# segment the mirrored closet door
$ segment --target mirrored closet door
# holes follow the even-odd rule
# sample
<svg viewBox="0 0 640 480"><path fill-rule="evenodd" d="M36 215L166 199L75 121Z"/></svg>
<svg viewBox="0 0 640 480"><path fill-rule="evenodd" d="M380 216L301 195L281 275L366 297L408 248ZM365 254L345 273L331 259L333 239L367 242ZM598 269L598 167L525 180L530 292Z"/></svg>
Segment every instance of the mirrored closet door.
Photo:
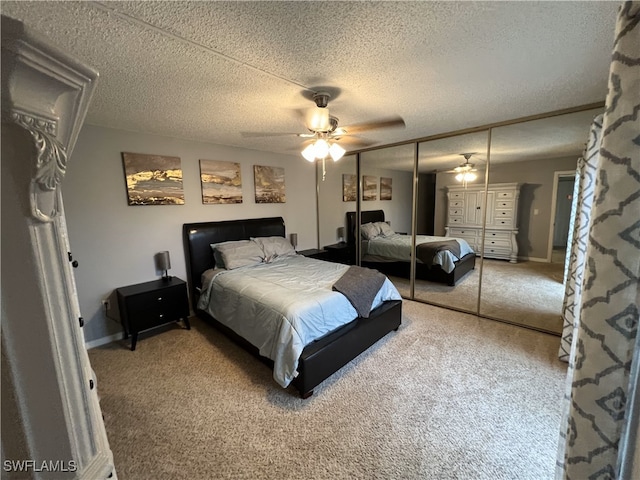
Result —
<svg viewBox="0 0 640 480"><path fill-rule="evenodd" d="M603 109L592 106L567 113L556 112L535 120L505 122L502 126L373 149L350 155L336 163L326 162L326 177L322 179L322 167L318 164L318 214L319 248L348 252L350 262L379 269L390 278L404 297L557 334L561 334L561 313L575 178L577 160L582 155L592 121ZM459 251L464 266L454 265L453 276L446 261L439 261L436 277L425 264L422 243L428 236L446 242L454 238L463 240L473 252ZM384 231L394 238L394 242L374 242L358 231L360 224L385 223Z"/></svg>
<svg viewBox="0 0 640 480"><path fill-rule="evenodd" d="M480 284L482 231L485 213L485 183L488 164L487 157L488 131L472 133L418 143L418 161L417 178L418 192L416 206L416 242L414 299L469 312L477 313ZM428 245L437 245L438 252L427 250Z"/></svg>
<svg viewBox="0 0 640 480"><path fill-rule="evenodd" d="M410 261L413 203L413 182L415 159L415 144L406 144L364 152L360 156L360 169L362 189L360 207L360 224L364 225L360 237L360 259L361 265L378 269L387 275L404 297L410 298L409 278L411 265ZM372 224L376 225L374 232L379 235L372 235L365 226Z"/></svg>
<svg viewBox="0 0 640 480"><path fill-rule="evenodd" d="M355 263L355 248L347 243L346 220L346 212L356 210L357 174L356 155L348 155L335 162L328 160L324 164L324 173L322 163L318 161L317 168L318 228L318 248L327 250L333 259L337 259L345 263Z"/></svg>
<svg viewBox="0 0 640 480"><path fill-rule="evenodd" d="M489 173L489 191L492 185L513 185L512 198L505 198L502 212L514 221L516 256L510 261L505 261L485 253L480 308L481 315L560 334L562 330L561 311L564 292L564 274L569 226L572 214L573 190L577 160L582 155L592 120L602 109L592 109L494 128L491 135L491 165ZM497 214L493 219L487 219L486 243L490 241L490 230L503 228L498 224L501 215Z"/></svg>

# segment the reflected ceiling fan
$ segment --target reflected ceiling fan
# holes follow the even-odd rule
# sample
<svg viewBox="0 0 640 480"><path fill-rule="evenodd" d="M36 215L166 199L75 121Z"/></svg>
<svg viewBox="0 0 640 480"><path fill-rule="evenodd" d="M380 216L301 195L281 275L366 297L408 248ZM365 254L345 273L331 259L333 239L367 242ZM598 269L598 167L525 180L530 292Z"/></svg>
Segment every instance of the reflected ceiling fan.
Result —
<svg viewBox="0 0 640 480"><path fill-rule="evenodd" d="M459 181L465 183L470 181L474 181L477 177L475 173L477 170L474 163L469 162L470 158L476 153L474 152L470 153L459 154L465 158L465 162L451 170L447 171L447 173L456 173L455 179Z"/></svg>

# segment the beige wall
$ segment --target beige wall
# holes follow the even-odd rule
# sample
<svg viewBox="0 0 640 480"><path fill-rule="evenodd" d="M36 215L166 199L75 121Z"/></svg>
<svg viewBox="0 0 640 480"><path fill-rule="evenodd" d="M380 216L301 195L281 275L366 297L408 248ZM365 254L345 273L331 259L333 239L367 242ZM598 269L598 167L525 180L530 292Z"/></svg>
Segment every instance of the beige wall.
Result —
<svg viewBox="0 0 640 480"><path fill-rule="evenodd" d="M79 265L75 272L82 315L85 319L85 341L92 341L122 332L120 325L105 317L102 302L115 288L160 278L152 259L155 253L166 250L170 252L172 268L169 273L186 280L186 270L182 236L182 223L279 216L285 219L287 233L297 232L299 249L315 247L317 240L315 181L314 165L297 156L288 156L212 144L201 143L85 125L79 136L62 189L72 252ZM123 151L181 157L185 205L151 206L129 206L121 155ZM206 205L202 204L199 164L200 159L231 161L241 163L243 203L232 205ZM253 164L285 167L286 204L256 204L254 198Z"/></svg>

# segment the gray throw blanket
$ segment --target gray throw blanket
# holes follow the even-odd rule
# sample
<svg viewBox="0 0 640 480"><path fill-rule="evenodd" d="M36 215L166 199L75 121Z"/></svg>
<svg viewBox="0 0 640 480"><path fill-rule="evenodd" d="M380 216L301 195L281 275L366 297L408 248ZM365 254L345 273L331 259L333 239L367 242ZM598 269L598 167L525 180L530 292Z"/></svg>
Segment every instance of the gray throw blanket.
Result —
<svg viewBox="0 0 640 480"><path fill-rule="evenodd" d="M378 292L386 279L384 275L377 271L372 269L356 266L350 266L343 276L333 285L333 290L341 293L346 296L358 313L359 317L369 318L372 304Z"/></svg>
<svg viewBox="0 0 640 480"><path fill-rule="evenodd" d="M445 250L449 250L459 261L460 257L460 244L455 240L445 240L443 241L423 243L416 246L416 257L424 263L432 267L435 255L439 252Z"/></svg>

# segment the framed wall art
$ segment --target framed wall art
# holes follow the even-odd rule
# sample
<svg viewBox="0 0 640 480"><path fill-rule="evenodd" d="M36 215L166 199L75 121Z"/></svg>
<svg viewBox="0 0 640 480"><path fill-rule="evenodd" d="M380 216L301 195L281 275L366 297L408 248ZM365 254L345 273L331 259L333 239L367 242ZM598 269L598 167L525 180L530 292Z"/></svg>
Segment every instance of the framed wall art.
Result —
<svg viewBox="0 0 640 480"><path fill-rule="evenodd" d="M378 180L376 176L363 175L363 189L362 193L363 195L362 201L368 201L377 200Z"/></svg>
<svg viewBox="0 0 640 480"><path fill-rule="evenodd" d="M380 177L380 200L392 200L392 178L384 177Z"/></svg>
<svg viewBox="0 0 640 480"><path fill-rule="evenodd" d="M241 169L240 163L232 162L200 159L200 175L202 191L202 198L203 204L238 204L243 202L242 188Z"/></svg>
<svg viewBox="0 0 640 480"><path fill-rule="evenodd" d="M357 181L357 176L354 174L343 174L342 177L343 203L344 202L356 201Z"/></svg>
<svg viewBox="0 0 640 480"><path fill-rule="evenodd" d="M255 203L286 203L285 182L284 168L268 166L260 166L254 165L254 176L255 198Z"/></svg>
<svg viewBox="0 0 640 480"><path fill-rule="evenodd" d="M122 152L123 161L129 205L184 205L183 175L181 167L181 161L179 157Z"/></svg>

